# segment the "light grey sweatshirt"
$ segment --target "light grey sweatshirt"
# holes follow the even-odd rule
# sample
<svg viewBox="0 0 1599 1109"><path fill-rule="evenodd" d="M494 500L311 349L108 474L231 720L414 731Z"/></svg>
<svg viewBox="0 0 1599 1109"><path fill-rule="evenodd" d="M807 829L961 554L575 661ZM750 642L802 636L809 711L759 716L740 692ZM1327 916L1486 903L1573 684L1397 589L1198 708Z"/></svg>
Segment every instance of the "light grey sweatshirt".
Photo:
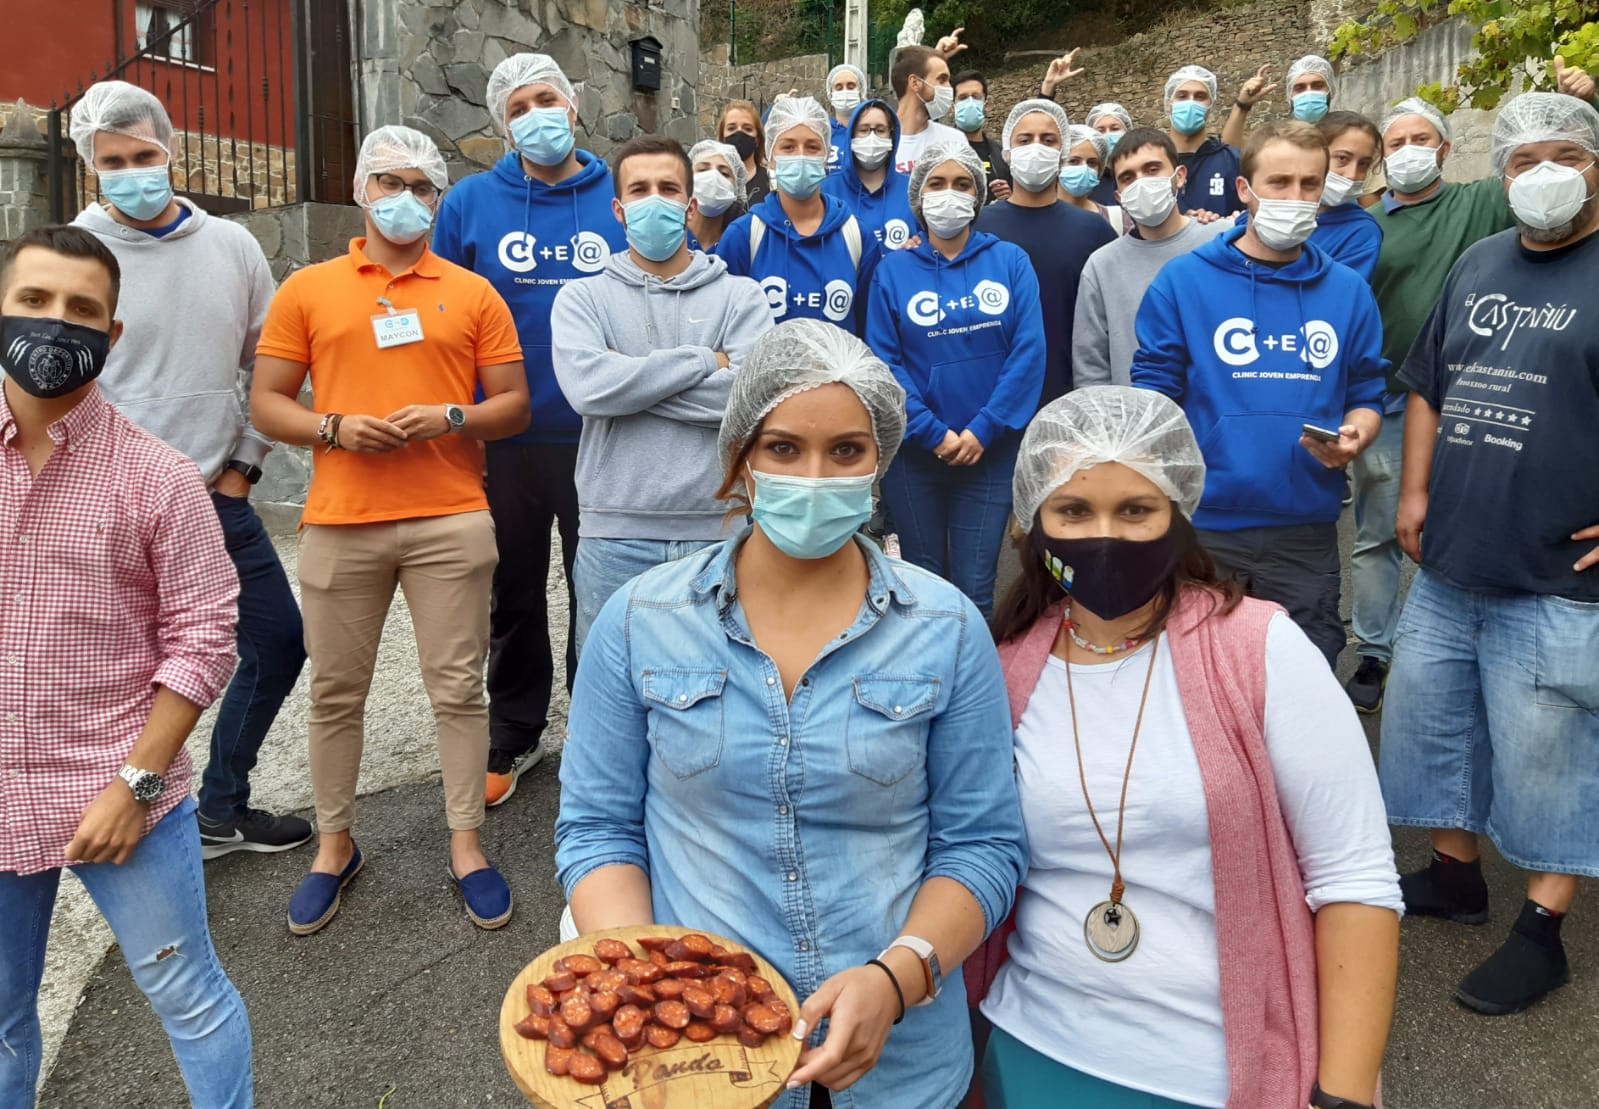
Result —
<svg viewBox="0 0 1599 1109"><path fill-rule="evenodd" d="M723 519L728 506L713 500L723 476L715 442L734 375L756 340L774 325L765 297L753 279L729 275L722 259L695 251L685 272L666 280L643 272L627 251L613 254L600 275L567 284L557 295L550 317L554 372L567 401L583 419L576 473L581 537L663 540L713 540L725 537ZM727 355L729 368L718 368L716 352Z"/></svg>
<svg viewBox="0 0 1599 1109"><path fill-rule="evenodd" d="M124 322L124 334L111 352L99 383L106 397L132 421L192 459L208 483L215 482L232 459L259 466L274 444L248 425L247 406L257 341L275 285L265 257L255 238L240 225L214 218L185 198L177 199L190 215L162 239L116 222L100 204L88 207L73 222L95 234L116 255L122 273L117 318Z"/></svg>
<svg viewBox="0 0 1599 1109"><path fill-rule="evenodd" d="M1219 219L1205 225L1191 218L1186 226L1165 240L1152 241L1127 233L1091 253L1080 278L1072 334L1072 366L1074 386L1111 385L1131 386L1130 370L1138 345L1133 325L1144 294L1163 265L1172 258L1190 252L1214 236L1234 228L1233 220Z"/></svg>

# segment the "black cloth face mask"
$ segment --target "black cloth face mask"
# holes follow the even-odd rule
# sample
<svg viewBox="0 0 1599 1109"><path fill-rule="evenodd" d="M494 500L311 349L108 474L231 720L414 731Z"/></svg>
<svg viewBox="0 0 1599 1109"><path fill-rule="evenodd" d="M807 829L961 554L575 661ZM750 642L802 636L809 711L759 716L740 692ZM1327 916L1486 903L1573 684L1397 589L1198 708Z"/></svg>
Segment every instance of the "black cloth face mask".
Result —
<svg viewBox="0 0 1599 1109"><path fill-rule="evenodd" d="M103 370L110 347L109 332L59 319L4 315L0 319L0 367L11 381L30 395L45 399L63 396L97 379Z"/></svg>
<svg viewBox="0 0 1599 1109"><path fill-rule="evenodd" d="M755 152L756 146L755 136L743 131L735 131L727 136L724 141L735 148L741 158L747 160L751 158Z"/></svg>
<svg viewBox="0 0 1599 1109"><path fill-rule="evenodd" d="M1157 539L1140 541L1105 537L1066 539L1048 536L1036 520L1029 539L1037 557L1042 559L1048 572L1074 600L1103 620L1115 620L1137 610L1153 599L1181 562L1182 552L1173 528Z"/></svg>

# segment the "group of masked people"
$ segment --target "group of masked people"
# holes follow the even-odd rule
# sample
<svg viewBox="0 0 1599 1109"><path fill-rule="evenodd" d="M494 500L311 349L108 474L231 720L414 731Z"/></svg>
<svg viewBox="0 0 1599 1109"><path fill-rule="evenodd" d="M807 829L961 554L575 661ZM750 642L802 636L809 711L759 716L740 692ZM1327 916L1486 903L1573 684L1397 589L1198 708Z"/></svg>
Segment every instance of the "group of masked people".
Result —
<svg viewBox="0 0 1599 1109"><path fill-rule="evenodd" d="M171 192L171 121L149 93L108 81L74 113L72 136L106 196L70 226L28 233L0 254L0 517L6 658L27 671L0 686L0 904L32 925L1 938L0 1101L28 1103L42 1054L36 1002L50 910L63 867L88 885L165 1027L195 1106L252 1105L249 1021L210 944L200 859L237 850L289 850L313 835L309 823L249 808L247 779L265 733L218 732L196 815L183 743L204 707L247 674L310 671L309 752L317 854L286 905L289 932L309 937L336 918L366 860L353 834L366 698L395 587L405 592L438 735L452 886L474 925L497 929L512 917L511 884L482 852L480 825L542 755L556 673L547 591L553 527L571 591L556 861L574 930L678 923L750 944L804 997L784 1106L1361 1107L1377 1102L1405 912L1477 924L1489 919L1477 835L1529 873L1528 897L1504 945L1457 987L1462 1002L1486 1014L1521 1010L1569 979L1559 926L1599 847L1582 812L1599 778L1599 680L1585 650L1599 637L1599 467L1581 432L1599 413L1599 352L1587 327L1599 215L1599 120L1581 70L1505 104L1493 133L1494 178L1446 185L1447 120L1413 100L1376 125L1328 108L1332 69L1295 64L1292 120L1254 129L1237 148L1202 135L1216 79L1190 66L1167 82L1171 129L1142 128L1103 105L1088 136L1045 96L1014 107L1001 134L999 188L976 111L939 50L907 47L894 62L894 104L830 77L831 116L809 97L724 114L713 143L635 138L606 162L576 146L578 91L548 56L507 57L486 86L506 157L455 185L433 141L408 127L380 127L362 141L352 185L367 226L345 255L295 272L274 292L254 241ZM1376 703L1337 682L1340 471L1355 465L1359 546L1391 568L1392 642L1359 647ZM292 645L265 639L288 583L272 549L233 541L273 443L311 448ZM1431 863L1400 878L1387 825L1433 828ZM1385 699L1380 766L1355 714ZM1355 202L1379 159L1391 186L1369 210ZM995 564L1008 542L1021 574L996 601ZM1397 550L1422 566L1400 615ZM1262 72L1234 111L1266 95Z"/></svg>

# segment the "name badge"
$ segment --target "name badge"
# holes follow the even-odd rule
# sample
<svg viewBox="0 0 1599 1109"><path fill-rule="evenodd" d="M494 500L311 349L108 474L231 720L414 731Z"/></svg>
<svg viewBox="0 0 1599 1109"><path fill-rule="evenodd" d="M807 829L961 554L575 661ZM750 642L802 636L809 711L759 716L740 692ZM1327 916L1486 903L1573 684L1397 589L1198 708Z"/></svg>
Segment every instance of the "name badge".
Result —
<svg viewBox="0 0 1599 1109"><path fill-rule="evenodd" d="M372 323L378 348L383 349L412 344L422 341L423 333L419 310L411 309L372 316Z"/></svg>

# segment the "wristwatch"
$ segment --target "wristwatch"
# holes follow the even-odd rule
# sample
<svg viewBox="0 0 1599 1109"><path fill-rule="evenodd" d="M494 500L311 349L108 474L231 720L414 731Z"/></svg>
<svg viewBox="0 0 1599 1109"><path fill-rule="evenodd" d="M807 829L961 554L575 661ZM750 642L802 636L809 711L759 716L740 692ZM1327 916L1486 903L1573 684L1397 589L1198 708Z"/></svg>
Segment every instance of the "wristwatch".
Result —
<svg viewBox="0 0 1599 1109"><path fill-rule="evenodd" d="M252 486L259 482L264 474L261 466L253 465L236 459L228 461L226 469L241 474Z"/></svg>
<svg viewBox="0 0 1599 1109"><path fill-rule="evenodd" d="M158 799L164 791L165 785L163 777L153 772L138 769L130 765L123 765L116 775L129 786L136 801L144 804L148 804Z"/></svg>
<svg viewBox="0 0 1599 1109"><path fill-rule="evenodd" d="M942 986L942 973L937 955L931 943L921 938L909 935L900 935L878 956L879 960L895 947L904 947L912 951L921 961L924 979L925 997L915 1005L922 1006L930 1004L937 998Z"/></svg>
<svg viewBox="0 0 1599 1109"><path fill-rule="evenodd" d="M1313 1109L1373 1109L1370 1105L1328 1094L1321 1089L1318 1083L1313 1086L1309 1105Z"/></svg>
<svg viewBox="0 0 1599 1109"><path fill-rule="evenodd" d="M466 420L464 409L457 405L446 405L445 412L449 431L458 432L463 428Z"/></svg>

